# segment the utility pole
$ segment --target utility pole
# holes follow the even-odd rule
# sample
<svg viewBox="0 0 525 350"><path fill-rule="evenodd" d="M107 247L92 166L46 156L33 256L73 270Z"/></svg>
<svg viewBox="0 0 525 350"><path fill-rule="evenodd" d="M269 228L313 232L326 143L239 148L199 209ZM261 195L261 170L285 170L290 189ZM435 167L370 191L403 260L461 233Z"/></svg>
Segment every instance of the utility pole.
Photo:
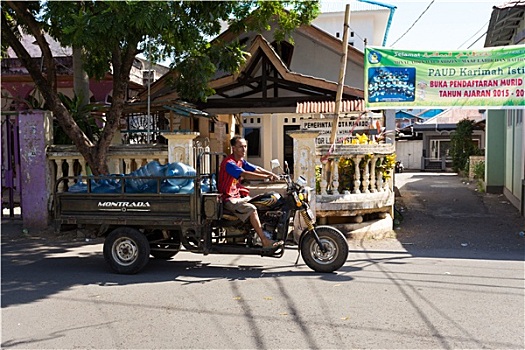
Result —
<svg viewBox="0 0 525 350"><path fill-rule="evenodd" d="M151 101L151 78L152 80L151 73L152 69L151 56L151 44L149 38L148 41L148 66L148 88L147 109L147 143L150 144L151 138Z"/></svg>

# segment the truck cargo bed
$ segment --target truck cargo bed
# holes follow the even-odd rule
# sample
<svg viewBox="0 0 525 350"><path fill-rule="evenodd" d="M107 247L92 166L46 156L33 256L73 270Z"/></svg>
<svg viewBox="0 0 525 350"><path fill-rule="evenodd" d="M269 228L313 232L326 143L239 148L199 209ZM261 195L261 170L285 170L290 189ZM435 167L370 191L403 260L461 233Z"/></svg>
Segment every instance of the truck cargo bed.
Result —
<svg viewBox="0 0 525 350"><path fill-rule="evenodd" d="M186 221L195 221L195 196L191 194L110 194L75 193L64 192L56 195L55 218L60 224L116 224L139 225L172 225Z"/></svg>

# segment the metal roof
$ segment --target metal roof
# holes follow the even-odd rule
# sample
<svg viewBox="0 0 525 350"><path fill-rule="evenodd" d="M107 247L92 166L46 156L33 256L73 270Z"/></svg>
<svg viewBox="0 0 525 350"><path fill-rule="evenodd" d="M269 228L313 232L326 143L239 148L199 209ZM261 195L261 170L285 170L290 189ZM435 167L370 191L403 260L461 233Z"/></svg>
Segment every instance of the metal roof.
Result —
<svg viewBox="0 0 525 350"><path fill-rule="evenodd" d="M171 102L171 105L163 105L163 108L170 110L180 115L185 117L189 117L193 116L200 117L212 118L213 115L210 114L206 112L190 107L187 105L181 102Z"/></svg>
<svg viewBox="0 0 525 350"><path fill-rule="evenodd" d="M489 47L511 45L516 44L512 40L517 30L525 19L525 0L513 0L505 3L499 6L494 6L489 23L484 47Z"/></svg>

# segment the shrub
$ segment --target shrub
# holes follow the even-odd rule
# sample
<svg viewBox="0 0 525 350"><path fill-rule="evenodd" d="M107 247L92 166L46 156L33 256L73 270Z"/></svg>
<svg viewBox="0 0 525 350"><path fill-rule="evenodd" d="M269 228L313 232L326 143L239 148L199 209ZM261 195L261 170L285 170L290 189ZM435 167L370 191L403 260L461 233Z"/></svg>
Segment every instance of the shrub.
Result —
<svg viewBox="0 0 525 350"><path fill-rule="evenodd" d="M479 180L484 181L485 169L485 163L484 161L480 161L480 162L475 163L473 168L474 178Z"/></svg>
<svg viewBox="0 0 525 350"><path fill-rule="evenodd" d="M479 153L479 151L472 140L472 136L474 127L474 120L464 119L457 123L456 131L451 135L451 147L450 151L453 163L453 169L455 172L468 171L468 161L470 156Z"/></svg>

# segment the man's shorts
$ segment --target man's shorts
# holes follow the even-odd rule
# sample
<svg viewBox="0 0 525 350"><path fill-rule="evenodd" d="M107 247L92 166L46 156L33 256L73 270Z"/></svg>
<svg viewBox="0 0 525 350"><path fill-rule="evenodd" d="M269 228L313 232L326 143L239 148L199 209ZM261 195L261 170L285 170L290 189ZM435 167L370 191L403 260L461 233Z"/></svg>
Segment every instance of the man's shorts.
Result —
<svg viewBox="0 0 525 350"><path fill-rule="evenodd" d="M224 203L224 208L232 213L244 222L248 219L252 212L256 211L256 207L252 204L247 202L252 198L248 197L242 198L232 198Z"/></svg>

